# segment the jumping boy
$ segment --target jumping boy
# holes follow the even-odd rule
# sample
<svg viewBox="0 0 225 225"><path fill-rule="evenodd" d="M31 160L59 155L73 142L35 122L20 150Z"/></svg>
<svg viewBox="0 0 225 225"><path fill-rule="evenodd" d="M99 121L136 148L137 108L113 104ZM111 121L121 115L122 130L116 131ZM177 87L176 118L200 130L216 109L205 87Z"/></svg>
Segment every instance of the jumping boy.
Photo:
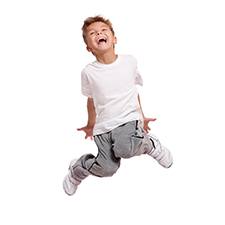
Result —
<svg viewBox="0 0 225 225"><path fill-rule="evenodd" d="M96 61L89 64L84 68L81 74L82 88L82 94L87 96L87 101L88 121L86 126L77 129L86 133L85 138L93 138L98 148L98 155L86 154L82 156L77 160L73 160L70 164L68 173L63 182L64 191L69 195L73 195L81 181L90 175L101 177L111 176L118 170L122 158L128 158L143 154L151 155L161 165L166 168L169 168L173 162L171 154L168 149L161 145L160 141L151 134L147 133L150 129L148 123L156 120L154 119L145 117L141 109L140 98L137 90L136 85L142 85L142 79L137 69L137 61L133 56L127 55L117 55L115 52L115 45L117 41L112 25L110 21L100 16L88 17L84 22L82 29L83 33L83 37L87 50L95 56Z"/></svg>

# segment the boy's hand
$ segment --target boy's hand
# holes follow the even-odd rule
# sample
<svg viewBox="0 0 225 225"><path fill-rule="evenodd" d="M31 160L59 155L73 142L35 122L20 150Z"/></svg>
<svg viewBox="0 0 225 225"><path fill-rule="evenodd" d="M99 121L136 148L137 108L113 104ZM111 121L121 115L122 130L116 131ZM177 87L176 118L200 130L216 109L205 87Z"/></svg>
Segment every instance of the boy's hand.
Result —
<svg viewBox="0 0 225 225"><path fill-rule="evenodd" d="M83 127L76 129L79 131L84 131L86 135L85 138L86 139L89 137L92 141L93 139L93 127L91 127L87 125Z"/></svg>
<svg viewBox="0 0 225 225"><path fill-rule="evenodd" d="M157 119L155 118L144 118L144 126L143 127L146 133L147 133L151 130L148 124L149 122L153 122Z"/></svg>

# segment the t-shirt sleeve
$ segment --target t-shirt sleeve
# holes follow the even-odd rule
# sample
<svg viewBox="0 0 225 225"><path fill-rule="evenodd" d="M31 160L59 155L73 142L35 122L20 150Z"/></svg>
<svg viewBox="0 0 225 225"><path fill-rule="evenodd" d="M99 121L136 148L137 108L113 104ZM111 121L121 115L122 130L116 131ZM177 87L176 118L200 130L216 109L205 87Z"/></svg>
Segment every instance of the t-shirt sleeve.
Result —
<svg viewBox="0 0 225 225"><path fill-rule="evenodd" d="M143 80L138 70L136 70L135 77L135 84L138 85L143 86Z"/></svg>
<svg viewBox="0 0 225 225"><path fill-rule="evenodd" d="M81 73L81 90L82 94L88 97L92 97L92 94L89 80L88 79L87 75L83 70Z"/></svg>
<svg viewBox="0 0 225 225"><path fill-rule="evenodd" d="M135 85L137 85L143 86L143 80L141 75L138 69L137 61L135 57L131 56L132 62L134 65L134 77L135 81L134 79Z"/></svg>

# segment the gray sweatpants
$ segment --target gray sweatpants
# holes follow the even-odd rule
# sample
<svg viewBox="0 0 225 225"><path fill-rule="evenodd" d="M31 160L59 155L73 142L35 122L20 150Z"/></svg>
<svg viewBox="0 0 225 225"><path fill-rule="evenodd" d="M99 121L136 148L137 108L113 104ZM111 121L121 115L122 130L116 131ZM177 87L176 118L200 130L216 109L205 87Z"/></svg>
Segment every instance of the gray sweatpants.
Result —
<svg viewBox="0 0 225 225"><path fill-rule="evenodd" d="M86 154L80 157L75 164L71 166L71 170L73 178L80 182L90 174L95 176L102 177L112 176L116 172L120 165L121 158L128 158L139 155L144 154L151 152L153 146L153 142L149 138L140 125L139 121L131 121L120 126L116 128L109 132L102 134L94 136L94 140L98 148L98 152L97 156L90 154Z"/></svg>

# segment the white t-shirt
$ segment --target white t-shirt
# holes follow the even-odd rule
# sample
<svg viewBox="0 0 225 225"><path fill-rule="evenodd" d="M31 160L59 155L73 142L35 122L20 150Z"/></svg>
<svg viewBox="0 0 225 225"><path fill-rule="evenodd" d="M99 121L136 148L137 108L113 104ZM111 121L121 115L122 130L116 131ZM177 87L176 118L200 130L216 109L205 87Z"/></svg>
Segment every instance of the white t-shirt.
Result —
<svg viewBox="0 0 225 225"><path fill-rule="evenodd" d="M142 79L137 69L137 63L136 59L132 56L128 55L118 55L117 59L113 63L109 64L103 64L96 61L89 64L84 68L81 74L82 92L83 95L93 98L95 107L96 115L97 113L96 121L93 132L93 136L94 135L105 133L127 122L134 120L138 120L142 119L140 107L138 100L138 93L137 89L136 84L142 85Z"/></svg>

